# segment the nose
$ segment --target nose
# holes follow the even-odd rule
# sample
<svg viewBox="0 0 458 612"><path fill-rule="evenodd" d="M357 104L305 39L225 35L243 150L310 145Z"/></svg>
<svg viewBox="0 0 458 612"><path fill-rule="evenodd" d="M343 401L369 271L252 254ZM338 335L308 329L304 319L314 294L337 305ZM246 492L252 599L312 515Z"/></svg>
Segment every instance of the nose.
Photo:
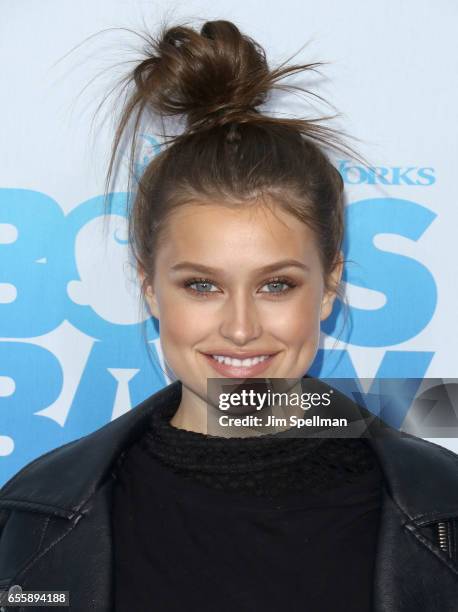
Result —
<svg viewBox="0 0 458 612"><path fill-rule="evenodd" d="M222 320L220 326L220 334L235 345L244 345L258 338L262 332L262 327L254 298L242 290L229 298L225 304L222 313Z"/></svg>

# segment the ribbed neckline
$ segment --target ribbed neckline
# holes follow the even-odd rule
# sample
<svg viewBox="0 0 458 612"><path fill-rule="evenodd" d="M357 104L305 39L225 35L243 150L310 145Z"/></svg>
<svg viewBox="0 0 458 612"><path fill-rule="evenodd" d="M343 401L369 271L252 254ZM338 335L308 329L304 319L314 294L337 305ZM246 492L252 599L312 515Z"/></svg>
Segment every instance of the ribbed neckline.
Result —
<svg viewBox="0 0 458 612"><path fill-rule="evenodd" d="M287 432L240 438L219 437L177 428L169 423L178 408L172 404L158 407L153 411L146 431L140 440L140 445L149 455L188 479L200 482L214 488L251 492L257 495L275 496L297 490L328 489L355 482L363 475L376 469L378 464L375 454L365 438L299 438L287 437Z"/></svg>

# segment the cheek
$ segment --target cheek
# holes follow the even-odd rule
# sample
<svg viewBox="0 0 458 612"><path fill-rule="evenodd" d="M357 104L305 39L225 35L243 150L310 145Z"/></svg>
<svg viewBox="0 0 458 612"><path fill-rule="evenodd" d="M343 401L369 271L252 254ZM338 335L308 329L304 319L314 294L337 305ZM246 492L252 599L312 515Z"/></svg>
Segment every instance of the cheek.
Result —
<svg viewBox="0 0 458 612"><path fill-rule="evenodd" d="M273 325L272 331L285 341L292 345L296 344L302 345L309 340L315 341L320 332L320 315L321 303L319 291L305 291L296 299L282 303L281 316L276 316Z"/></svg>
<svg viewBox="0 0 458 612"><path fill-rule="evenodd" d="M188 346L193 344L209 327L209 317L202 317L202 305L193 303L191 300L180 299L175 292L171 291L170 295L164 294L160 300L160 335L166 338L168 343L175 346Z"/></svg>

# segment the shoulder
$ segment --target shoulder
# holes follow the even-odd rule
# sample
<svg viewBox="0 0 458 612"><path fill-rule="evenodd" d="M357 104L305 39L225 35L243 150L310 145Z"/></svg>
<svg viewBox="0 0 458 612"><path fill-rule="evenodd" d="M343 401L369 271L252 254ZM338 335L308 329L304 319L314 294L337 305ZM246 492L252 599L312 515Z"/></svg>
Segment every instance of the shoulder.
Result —
<svg viewBox="0 0 458 612"><path fill-rule="evenodd" d="M68 517L78 512L84 504L109 474L121 454L134 443L146 428L152 413L158 406L173 402L178 402L181 392L180 382L176 381L154 393L134 408L93 432L54 449L38 457L26 465L0 489L0 509L7 506L26 509L31 508L47 510L54 514Z"/></svg>
<svg viewBox="0 0 458 612"><path fill-rule="evenodd" d="M24 465L10 478L0 487L0 499L5 495L20 481L30 473L34 473L51 470L54 470L58 464L61 456L70 448L77 450L78 444L83 438L80 438L54 448L40 455L34 459L28 462Z"/></svg>
<svg viewBox="0 0 458 612"><path fill-rule="evenodd" d="M181 381L175 381L152 394L132 409L93 432L54 449L38 457L27 464L0 489L0 506L6 499L33 500L37 503L57 500L65 505L71 503L76 504L97 487L101 480L105 477L120 454L140 436L147 426L153 410L161 406L171 404L178 405L181 395Z"/></svg>

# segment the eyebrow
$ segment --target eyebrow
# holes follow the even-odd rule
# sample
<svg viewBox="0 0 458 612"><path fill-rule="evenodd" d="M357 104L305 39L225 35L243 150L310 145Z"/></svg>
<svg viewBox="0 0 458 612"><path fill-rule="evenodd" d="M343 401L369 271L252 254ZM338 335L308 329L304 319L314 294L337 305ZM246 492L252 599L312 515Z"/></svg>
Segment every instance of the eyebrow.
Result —
<svg viewBox="0 0 458 612"><path fill-rule="evenodd" d="M207 266L202 264L188 261L184 261L179 263L178 263L171 267L171 271L175 272L185 270L194 270L209 274L224 274L224 270ZM289 267L297 267L301 269L309 271L311 269L306 264L294 259L286 259L261 267L257 271L261 273L266 273Z"/></svg>

